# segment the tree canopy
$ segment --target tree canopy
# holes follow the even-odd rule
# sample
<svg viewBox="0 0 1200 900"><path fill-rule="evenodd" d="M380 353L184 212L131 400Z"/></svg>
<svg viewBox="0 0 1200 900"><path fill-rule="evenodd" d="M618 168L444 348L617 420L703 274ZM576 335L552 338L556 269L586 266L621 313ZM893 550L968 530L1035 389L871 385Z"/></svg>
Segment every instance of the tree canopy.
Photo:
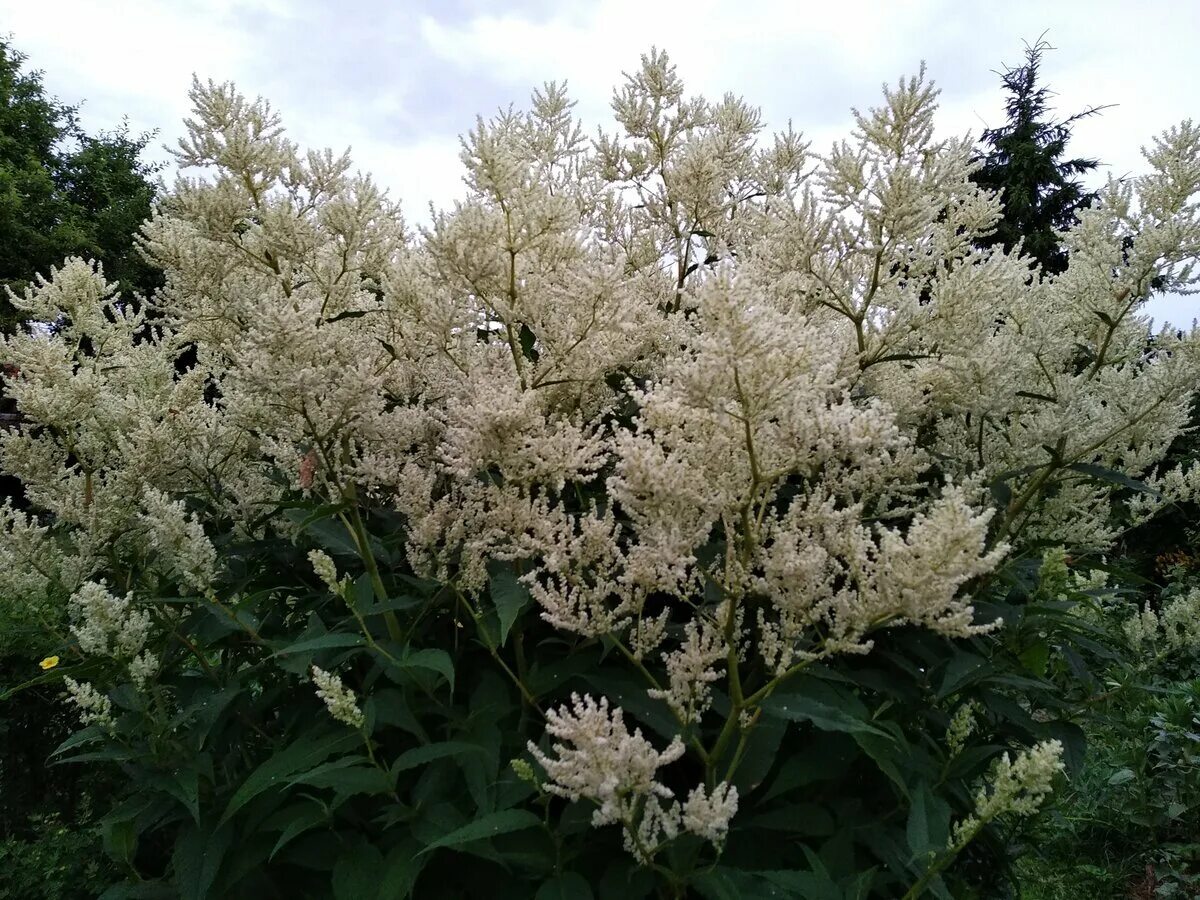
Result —
<svg viewBox="0 0 1200 900"><path fill-rule="evenodd" d="M78 255L101 262L107 277L118 283L122 292L152 290L160 276L140 257L132 237L149 214L157 190L152 178L159 167L141 160L152 133L131 134L127 121L111 130L89 136L78 123L78 106L68 106L46 93L41 71L24 69L27 56L14 48L9 40L0 39L0 284L19 291L39 274L46 275L67 256ZM12 332L19 316L6 297L0 299L0 330Z"/></svg>

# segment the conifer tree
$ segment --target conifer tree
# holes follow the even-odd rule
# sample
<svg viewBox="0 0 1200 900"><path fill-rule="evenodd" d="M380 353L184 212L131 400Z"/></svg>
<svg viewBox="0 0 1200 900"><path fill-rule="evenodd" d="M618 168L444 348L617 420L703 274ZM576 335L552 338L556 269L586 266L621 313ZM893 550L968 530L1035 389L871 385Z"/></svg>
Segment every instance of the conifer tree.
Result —
<svg viewBox="0 0 1200 900"><path fill-rule="evenodd" d="M1054 48L1042 38L1032 45L1026 44L1024 65L1006 68L1000 75L1007 95L1006 121L1002 126L985 130L981 137L982 149L976 160L983 164L972 178L980 187L1002 191L1003 216L993 234L978 240L983 247L999 244L1011 250L1019 241L1025 253L1036 260L1041 271L1052 275L1066 269L1066 258L1057 232L1073 224L1078 210L1089 206L1097 194L1086 189L1078 177L1096 169L1099 160L1088 158L1064 158L1073 123L1099 112L1105 107L1090 107L1059 122L1051 117L1050 100L1054 93L1040 82L1043 52Z"/></svg>

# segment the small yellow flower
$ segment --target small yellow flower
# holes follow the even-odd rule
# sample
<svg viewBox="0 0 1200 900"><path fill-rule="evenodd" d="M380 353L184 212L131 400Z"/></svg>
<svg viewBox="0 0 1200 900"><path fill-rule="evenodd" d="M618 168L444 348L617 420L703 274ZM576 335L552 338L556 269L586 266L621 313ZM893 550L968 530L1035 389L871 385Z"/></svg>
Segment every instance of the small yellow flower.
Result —
<svg viewBox="0 0 1200 900"><path fill-rule="evenodd" d="M44 658L39 664L42 670L49 670L57 666L60 660L59 656L55 655Z"/></svg>

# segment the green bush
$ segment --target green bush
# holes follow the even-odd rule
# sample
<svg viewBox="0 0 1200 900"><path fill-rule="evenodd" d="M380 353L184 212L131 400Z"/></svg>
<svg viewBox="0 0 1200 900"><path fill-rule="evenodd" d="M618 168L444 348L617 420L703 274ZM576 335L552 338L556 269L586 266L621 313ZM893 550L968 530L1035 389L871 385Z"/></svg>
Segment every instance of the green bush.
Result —
<svg viewBox="0 0 1200 900"><path fill-rule="evenodd" d="M1089 751L1083 770L1065 789L1054 810L1038 827L1034 848L1021 862L1029 900L1055 900L1079 895L1082 890L1098 898L1192 898L1200 889L1200 846L1195 842L1200 814L1200 669L1192 647L1129 646L1123 628L1131 615L1130 604L1120 603L1105 608L1102 619L1111 641L1102 654L1087 654L1097 677L1095 689L1080 699L1076 716L1085 729ZM1167 588L1164 605L1187 598L1187 592Z"/></svg>
<svg viewBox="0 0 1200 900"><path fill-rule="evenodd" d="M0 900L67 900L100 896L115 880L113 868L104 853L95 827L82 820L69 827L53 816L34 819L32 833L26 837L8 837L0 841L0 870L4 873L0 883Z"/></svg>

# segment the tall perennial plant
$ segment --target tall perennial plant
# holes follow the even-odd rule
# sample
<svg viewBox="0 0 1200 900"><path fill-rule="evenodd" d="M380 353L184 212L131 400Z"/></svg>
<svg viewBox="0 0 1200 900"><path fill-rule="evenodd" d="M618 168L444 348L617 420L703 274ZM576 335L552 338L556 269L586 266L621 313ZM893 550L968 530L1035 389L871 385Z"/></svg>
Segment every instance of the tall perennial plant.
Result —
<svg viewBox="0 0 1200 900"><path fill-rule="evenodd" d="M1154 332L1137 311L1154 286L1187 290L1200 246L1200 128L1187 121L1146 149L1147 175L1110 183L1065 237L1069 268L1043 278L1019 252L976 246L1000 216L1000 199L972 184L971 141L935 135L936 92L922 73L889 89L846 139L819 154L792 129L767 137L758 111L737 98L690 98L664 53L651 52L612 97L617 130L586 139L559 84L534 92L529 112L481 120L461 142L468 196L417 230L347 157L296 148L267 103L197 80L176 185L144 228L143 251L165 273L165 287L138 310L118 300L99 266L73 258L13 303L38 323L0 346L23 426L0 435L0 462L25 485L28 507L0 509L0 597L57 639L60 662L30 681L63 680L85 726L58 754L77 765L119 765L130 795L105 818L106 842L131 879L112 896L563 897L946 897L1000 883L1015 818L1035 812L1071 753L1076 731L1020 639L1053 612L1026 576L1048 547L1102 555L1128 525L1197 490L1195 472L1162 472L1160 462L1186 422L1200 357L1193 333Z"/></svg>

